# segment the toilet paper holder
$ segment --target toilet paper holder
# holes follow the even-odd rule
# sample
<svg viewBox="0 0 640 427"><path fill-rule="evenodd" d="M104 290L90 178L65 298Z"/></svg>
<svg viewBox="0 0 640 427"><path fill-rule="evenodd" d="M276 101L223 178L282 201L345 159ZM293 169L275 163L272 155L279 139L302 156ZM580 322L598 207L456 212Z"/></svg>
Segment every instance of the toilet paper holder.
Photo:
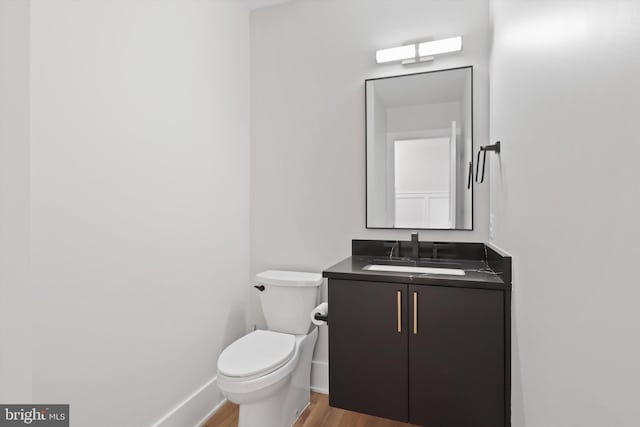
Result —
<svg viewBox="0 0 640 427"><path fill-rule="evenodd" d="M328 315L324 315L320 313L315 313L314 318L315 319L319 321L323 321L327 323L328 325Z"/></svg>

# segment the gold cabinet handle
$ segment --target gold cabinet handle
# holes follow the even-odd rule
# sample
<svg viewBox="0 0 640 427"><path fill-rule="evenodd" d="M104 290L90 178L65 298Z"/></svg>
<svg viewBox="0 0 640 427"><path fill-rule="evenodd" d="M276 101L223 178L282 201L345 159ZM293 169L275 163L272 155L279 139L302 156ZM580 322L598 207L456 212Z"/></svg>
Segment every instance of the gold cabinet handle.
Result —
<svg viewBox="0 0 640 427"><path fill-rule="evenodd" d="M418 330L417 321L418 301L418 296L417 292L414 292L413 295L413 334L417 336Z"/></svg>
<svg viewBox="0 0 640 427"><path fill-rule="evenodd" d="M397 332L402 332L401 312L401 291L397 291Z"/></svg>

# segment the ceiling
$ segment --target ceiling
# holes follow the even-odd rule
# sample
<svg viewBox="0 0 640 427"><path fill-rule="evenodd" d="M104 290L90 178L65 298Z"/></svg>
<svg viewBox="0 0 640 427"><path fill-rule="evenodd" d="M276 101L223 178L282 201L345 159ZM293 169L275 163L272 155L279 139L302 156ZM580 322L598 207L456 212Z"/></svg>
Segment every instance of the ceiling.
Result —
<svg viewBox="0 0 640 427"><path fill-rule="evenodd" d="M251 10L267 7L291 1L293 0L243 0Z"/></svg>

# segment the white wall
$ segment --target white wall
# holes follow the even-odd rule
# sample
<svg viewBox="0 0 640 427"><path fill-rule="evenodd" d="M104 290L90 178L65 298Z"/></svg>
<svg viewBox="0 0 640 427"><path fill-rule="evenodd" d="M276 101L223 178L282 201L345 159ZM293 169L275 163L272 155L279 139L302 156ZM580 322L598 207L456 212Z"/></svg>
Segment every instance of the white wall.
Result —
<svg viewBox="0 0 640 427"><path fill-rule="evenodd" d="M70 402L73 426L148 426L205 384L206 399L187 403L189 412L169 418L163 425L193 425L222 398L209 381L215 376L217 356L225 346L245 332L245 302L249 281L249 12L241 2L211 0L119 1L33 0L31 14L31 265L36 312L33 375L34 401Z"/></svg>
<svg viewBox="0 0 640 427"><path fill-rule="evenodd" d="M496 0L493 5L495 28L491 68L491 137L503 141L503 152L497 162L492 154L491 205L495 242L514 255L513 330L513 427L635 427L639 421L638 388L640 381L640 319L639 312L640 288L634 267L638 264L640 233L640 196L638 185L640 86L640 3L632 1L554 1Z"/></svg>
<svg viewBox="0 0 640 427"><path fill-rule="evenodd" d="M20 403L31 401L31 325L28 240L29 234L29 73L29 2L20 0L0 0L0 403Z"/></svg>
<svg viewBox="0 0 640 427"><path fill-rule="evenodd" d="M488 0L441 1L408 0L400 2L383 0L299 0L255 11L251 15L252 86L251 153L251 272L255 273L268 268L296 269L319 272L349 255L352 238L410 238L407 231L365 230L365 167L364 80L368 78L467 65L474 65L475 89L475 146L488 142L488 61L489 39ZM440 58L432 64L404 67L398 64L375 65L375 50L399 45L408 40L427 37L440 38L459 34L464 36L464 53ZM488 207L488 185L476 189L475 231L421 231L421 240L481 240L487 239ZM319 361L327 360L326 330L322 328L315 358ZM262 325L257 300L253 294L252 307L257 323Z"/></svg>

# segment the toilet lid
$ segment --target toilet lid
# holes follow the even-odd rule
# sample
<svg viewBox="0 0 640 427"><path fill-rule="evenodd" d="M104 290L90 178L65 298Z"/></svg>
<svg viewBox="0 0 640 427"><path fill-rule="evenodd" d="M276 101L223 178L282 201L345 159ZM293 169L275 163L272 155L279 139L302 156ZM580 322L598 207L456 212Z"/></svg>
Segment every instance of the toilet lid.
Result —
<svg viewBox="0 0 640 427"><path fill-rule="evenodd" d="M265 375L277 369L290 360L295 351L295 336L272 331L256 330L242 337L231 344L223 351L218 360L218 371L224 375L232 377L247 377L256 376L260 374Z"/></svg>

